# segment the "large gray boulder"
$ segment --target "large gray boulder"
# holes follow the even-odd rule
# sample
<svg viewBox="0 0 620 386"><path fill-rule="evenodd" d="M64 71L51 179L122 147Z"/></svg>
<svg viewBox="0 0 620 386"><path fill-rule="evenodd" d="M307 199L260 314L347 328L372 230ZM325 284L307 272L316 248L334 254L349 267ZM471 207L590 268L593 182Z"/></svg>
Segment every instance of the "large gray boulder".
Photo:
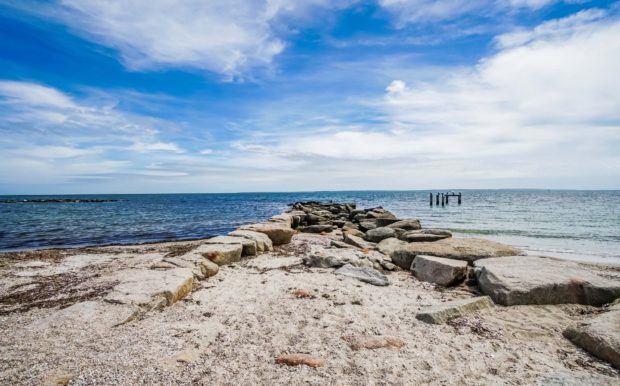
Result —
<svg viewBox="0 0 620 386"><path fill-rule="evenodd" d="M458 284L464 280L467 272L468 263L465 261L449 259L432 256L418 255L413 261L411 270L417 279L429 282L444 286L449 286Z"/></svg>
<svg viewBox="0 0 620 386"><path fill-rule="evenodd" d="M401 240L409 242L432 242L451 237L452 236L451 232L445 230L437 229L424 229L420 230L408 231L397 237Z"/></svg>
<svg viewBox="0 0 620 386"><path fill-rule="evenodd" d="M289 243L295 232L286 222L278 222L274 221L274 222L251 224L242 226L237 229L242 230L248 230L263 233L267 235L272 241L273 245L280 245Z"/></svg>
<svg viewBox="0 0 620 386"><path fill-rule="evenodd" d="M377 244L376 249L391 259L393 263L403 269L409 270L416 255L416 254L408 250L408 243L394 238L389 238L383 240Z"/></svg>
<svg viewBox="0 0 620 386"><path fill-rule="evenodd" d="M242 256L255 256L257 253L257 243L253 240L247 238L234 236L216 236L205 241L205 244L224 244L228 245L241 244L242 246Z"/></svg>
<svg viewBox="0 0 620 386"><path fill-rule="evenodd" d="M368 267L356 267L350 264L348 264L338 269L334 272L335 274L350 277L366 283L378 286L386 286L390 284L386 276L380 272L372 268Z"/></svg>
<svg viewBox="0 0 620 386"><path fill-rule="evenodd" d="M608 312L599 315L579 325L570 327L565 330L563 334L576 345L582 348L597 357L612 364L615 368L620 369L620 308L618 307Z"/></svg>
<svg viewBox="0 0 620 386"><path fill-rule="evenodd" d="M456 318L462 317L480 310L491 308L495 305L487 295L479 297L455 300L442 303L422 309L416 316L417 319L427 323L436 324L442 324Z"/></svg>
<svg viewBox="0 0 620 386"><path fill-rule="evenodd" d="M493 241L475 238L447 238L442 240L431 242L424 242L408 243L407 250L414 255L429 255L454 259L470 261L474 261L479 259L493 257L523 255L524 252L516 248Z"/></svg>
<svg viewBox="0 0 620 386"><path fill-rule="evenodd" d="M378 228L371 229L366 232L365 239L368 241L377 243L385 239L395 237L395 231L393 228L385 227L376 227Z"/></svg>
<svg viewBox="0 0 620 386"><path fill-rule="evenodd" d="M246 230L236 230L229 233L229 236L241 237L252 240L256 243L258 252L267 252L273 250L273 244L270 238L266 234L258 232Z"/></svg>
<svg viewBox="0 0 620 386"><path fill-rule="evenodd" d="M395 222L387 226L393 228L398 228L403 229L408 231L421 229L421 225L419 220L417 219L404 219Z"/></svg>
<svg viewBox="0 0 620 386"><path fill-rule="evenodd" d="M504 305L533 304L557 304L574 303L598 306L611 302L620 297L620 281L603 278L577 263L553 258L530 256L511 256L479 260L474 263L478 284L482 292L490 296L497 303Z"/></svg>

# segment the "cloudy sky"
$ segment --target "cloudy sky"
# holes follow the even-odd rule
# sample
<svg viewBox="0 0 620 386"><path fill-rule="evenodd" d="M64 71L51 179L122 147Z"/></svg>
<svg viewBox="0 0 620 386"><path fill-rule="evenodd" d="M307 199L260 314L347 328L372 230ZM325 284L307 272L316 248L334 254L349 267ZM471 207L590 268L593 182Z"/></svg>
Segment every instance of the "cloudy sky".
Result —
<svg viewBox="0 0 620 386"><path fill-rule="evenodd" d="M182 0L62 0L56 1L0 0L0 194L283 191L375 189L484 188L620 188L620 3L607 1L556 0Z"/></svg>

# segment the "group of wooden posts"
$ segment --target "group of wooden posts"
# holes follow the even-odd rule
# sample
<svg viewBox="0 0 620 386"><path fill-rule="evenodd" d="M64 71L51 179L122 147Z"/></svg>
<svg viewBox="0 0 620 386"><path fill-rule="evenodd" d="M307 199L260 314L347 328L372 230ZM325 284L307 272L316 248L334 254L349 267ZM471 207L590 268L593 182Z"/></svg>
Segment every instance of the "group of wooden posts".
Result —
<svg viewBox="0 0 620 386"><path fill-rule="evenodd" d="M435 198L436 204L436 206L439 206L441 201L441 206L443 207L449 203L449 197L457 197L458 199L458 205L461 205L461 198L462 196L460 192L458 193L450 192L448 193L437 193ZM430 205L432 208L433 204L433 194L431 191L430 196ZM440 198L441 196L441 200L440 202Z"/></svg>

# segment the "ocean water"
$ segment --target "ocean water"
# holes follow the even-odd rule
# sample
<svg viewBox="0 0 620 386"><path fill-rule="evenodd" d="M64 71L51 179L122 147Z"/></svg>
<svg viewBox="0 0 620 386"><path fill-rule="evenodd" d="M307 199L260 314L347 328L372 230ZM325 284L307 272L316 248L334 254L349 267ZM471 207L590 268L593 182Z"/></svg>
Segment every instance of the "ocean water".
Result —
<svg viewBox="0 0 620 386"><path fill-rule="evenodd" d="M488 238L523 248L534 254L551 255L570 259L614 263L620 263L620 191L486 190L464 190L461 206L454 197L446 207L429 206L429 191L362 191L340 192L274 193L201 194L96 195L62 196L0 196L0 200L45 199L49 198L112 199L121 201L94 203L26 203L0 204L0 252L36 248L138 243L166 240L198 238L227 233L241 224L260 221L285 210L291 202L307 200L332 200L338 202L356 202L359 207L383 206L402 218L413 217L419 218L424 226L450 229L458 236Z"/></svg>

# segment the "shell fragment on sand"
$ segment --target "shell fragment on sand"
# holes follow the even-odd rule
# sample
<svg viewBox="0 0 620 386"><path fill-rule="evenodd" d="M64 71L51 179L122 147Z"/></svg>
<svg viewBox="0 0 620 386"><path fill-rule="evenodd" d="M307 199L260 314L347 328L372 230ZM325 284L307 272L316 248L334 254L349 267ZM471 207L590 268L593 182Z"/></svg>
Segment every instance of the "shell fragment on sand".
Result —
<svg viewBox="0 0 620 386"><path fill-rule="evenodd" d="M492 308L494 305L491 299L487 296L483 296L473 298L454 300L425 308L416 314L416 319L432 324L443 324L453 319L465 316L479 310Z"/></svg>

